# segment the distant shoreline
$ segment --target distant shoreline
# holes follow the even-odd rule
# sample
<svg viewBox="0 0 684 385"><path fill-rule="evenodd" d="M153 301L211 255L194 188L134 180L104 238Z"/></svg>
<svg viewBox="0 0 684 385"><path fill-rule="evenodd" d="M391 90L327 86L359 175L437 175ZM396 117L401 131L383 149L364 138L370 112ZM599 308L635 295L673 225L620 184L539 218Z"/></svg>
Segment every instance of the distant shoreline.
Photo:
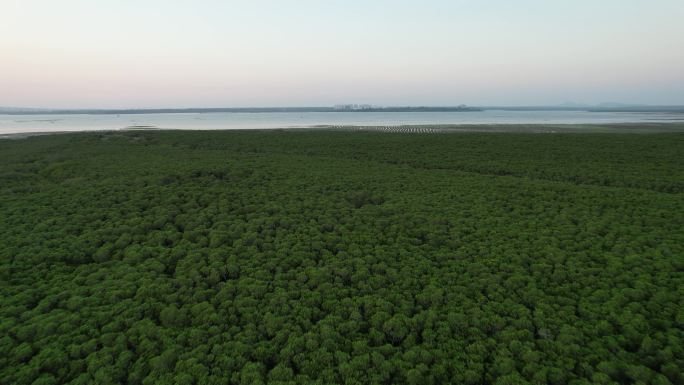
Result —
<svg viewBox="0 0 684 385"><path fill-rule="evenodd" d="M276 112L285 113L326 112L351 113L378 112L478 112L483 110L477 107L455 106L447 106L443 107L437 106L407 106L403 107L379 107L348 109L343 109L331 107L283 107L211 108L179 108L157 109L49 109L24 109L0 110L0 114L9 115L64 115L87 114L96 115L153 114L188 113L272 113Z"/></svg>
<svg viewBox="0 0 684 385"><path fill-rule="evenodd" d="M6 108L0 107L0 115L116 115L149 114L218 113L308 113L312 112L325 113L335 112L341 113L404 112L477 112L498 110L503 111L575 111L598 112L652 113L672 113L677 114L684 113L684 106L635 106L613 107L587 106L577 107L557 106L467 106L398 106L351 108L325 107L242 107L236 108L232 107L222 108L155 108L133 109L52 109L30 108Z"/></svg>

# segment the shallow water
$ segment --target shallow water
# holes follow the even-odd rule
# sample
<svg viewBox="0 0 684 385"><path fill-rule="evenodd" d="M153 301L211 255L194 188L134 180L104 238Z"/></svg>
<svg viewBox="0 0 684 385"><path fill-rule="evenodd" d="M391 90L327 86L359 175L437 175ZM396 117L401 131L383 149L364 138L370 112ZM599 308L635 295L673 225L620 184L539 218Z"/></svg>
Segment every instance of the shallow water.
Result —
<svg viewBox="0 0 684 385"><path fill-rule="evenodd" d="M655 122L684 122L684 114L662 113L565 111L521 111L487 110L470 112L304 112L218 113L175 113L153 114L93 115L82 114L66 115L0 115L0 134L41 132L114 130L134 127L147 128L180 129L242 129L291 128L321 126L390 126L436 124L593 124Z"/></svg>

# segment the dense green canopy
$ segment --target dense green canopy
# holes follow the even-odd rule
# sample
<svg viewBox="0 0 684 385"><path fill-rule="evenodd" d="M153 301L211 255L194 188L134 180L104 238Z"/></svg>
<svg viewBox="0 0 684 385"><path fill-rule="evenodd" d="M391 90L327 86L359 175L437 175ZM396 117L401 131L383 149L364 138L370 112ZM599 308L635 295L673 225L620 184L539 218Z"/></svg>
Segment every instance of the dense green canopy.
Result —
<svg viewBox="0 0 684 385"><path fill-rule="evenodd" d="M684 384L684 134L453 134L411 135L334 131L171 132L161 131L63 134L0 142L0 384L367 384Z"/></svg>

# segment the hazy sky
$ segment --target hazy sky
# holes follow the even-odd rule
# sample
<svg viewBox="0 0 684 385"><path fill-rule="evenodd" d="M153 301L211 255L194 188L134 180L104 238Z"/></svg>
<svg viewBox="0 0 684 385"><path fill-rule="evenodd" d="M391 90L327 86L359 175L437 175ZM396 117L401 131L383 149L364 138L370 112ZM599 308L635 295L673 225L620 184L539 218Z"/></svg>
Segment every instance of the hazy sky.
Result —
<svg viewBox="0 0 684 385"><path fill-rule="evenodd" d="M79 107L315 106L343 103L367 103L384 105L527 104L556 104L568 101L591 103L610 101L658 104L684 104L684 0L557 0L341 1L83 0L0 0L0 106Z"/></svg>

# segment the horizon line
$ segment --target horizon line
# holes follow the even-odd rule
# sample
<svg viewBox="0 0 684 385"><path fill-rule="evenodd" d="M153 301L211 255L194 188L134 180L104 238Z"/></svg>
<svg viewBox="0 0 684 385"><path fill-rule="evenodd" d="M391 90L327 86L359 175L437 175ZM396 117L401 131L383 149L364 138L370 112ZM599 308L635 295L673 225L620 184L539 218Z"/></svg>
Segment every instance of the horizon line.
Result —
<svg viewBox="0 0 684 385"><path fill-rule="evenodd" d="M684 103L678 104L674 103L670 104L626 103L614 102L592 103L571 103L545 104L480 104L474 105L461 103L457 104L389 104L351 103L340 103L332 105L298 105L280 106L276 105L262 106L201 106L147 107L46 107L24 106L0 105L0 110L45 111L134 111L157 110L188 110L199 109L206 110L229 109L333 109L348 106L355 106L358 110L367 109L408 108L539 108L619 108L642 107L658 108L663 107L684 107Z"/></svg>

